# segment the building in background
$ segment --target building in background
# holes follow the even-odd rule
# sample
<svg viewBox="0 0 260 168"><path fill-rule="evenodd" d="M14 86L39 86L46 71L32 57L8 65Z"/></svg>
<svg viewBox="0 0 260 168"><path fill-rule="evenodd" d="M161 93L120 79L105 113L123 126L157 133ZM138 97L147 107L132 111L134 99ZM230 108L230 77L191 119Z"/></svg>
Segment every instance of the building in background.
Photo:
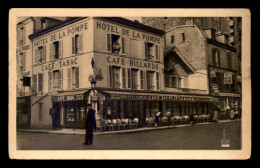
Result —
<svg viewBox="0 0 260 168"><path fill-rule="evenodd" d="M30 125L30 120L31 98L31 86L32 66L32 48L30 39L28 37L29 35L41 30L46 22L45 28L52 26L62 21L50 18L31 17L24 18L19 22L17 24L17 33L16 56L16 82L17 104L17 128L28 128Z"/></svg>

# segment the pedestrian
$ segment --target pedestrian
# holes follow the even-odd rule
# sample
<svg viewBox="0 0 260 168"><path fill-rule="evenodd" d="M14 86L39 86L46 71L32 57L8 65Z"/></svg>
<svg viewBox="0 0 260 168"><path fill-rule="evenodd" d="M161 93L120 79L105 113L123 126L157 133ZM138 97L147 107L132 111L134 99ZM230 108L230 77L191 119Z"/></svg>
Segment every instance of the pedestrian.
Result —
<svg viewBox="0 0 260 168"><path fill-rule="evenodd" d="M91 108L91 104L87 104L87 108L86 121L86 127L85 142L84 141L83 145L91 145L93 142L93 129L97 130L96 129L96 123L95 114L95 110Z"/></svg>
<svg viewBox="0 0 260 168"><path fill-rule="evenodd" d="M214 112L213 121L216 122L218 121L219 115L217 109L215 109Z"/></svg>
<svg viewBox="0 0 260 168"><path fill-rule="evenodd" d="M194 112L192 114L191 112L190 118L190 122L192 126L194 123L194 115L197 113Z"/></svg>
<svg viewBox="0 0 260 168"><path fill-rule="evenodd" d="M161 114L161 112L157 112L159 113L156 113L155 120L155 127L156 129L159 123L159 118Z"/></svg>

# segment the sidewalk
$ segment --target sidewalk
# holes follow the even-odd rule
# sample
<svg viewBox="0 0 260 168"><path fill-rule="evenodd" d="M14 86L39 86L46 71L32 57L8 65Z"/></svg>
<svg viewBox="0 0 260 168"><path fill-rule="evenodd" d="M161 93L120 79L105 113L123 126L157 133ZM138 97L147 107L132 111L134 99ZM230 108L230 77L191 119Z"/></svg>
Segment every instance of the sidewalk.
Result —
<svg viewBox="0 0 260 168"><path fill-rule="evenodd" d="M101 132L94 132L94 135L102 135L119 134L134 133L141 132L145 132L150 131L168 129L173 128L184 127L188 127L192 125L189 124L185 124L181 125L176 125L157 127L158 128L152 127L146 127L134 129L126 130L111 131ZM33 129L20 129L16 131L19 132L24 132L39 133L43 133L58 134L77 135L85 135L85 129L68 129L62 128L64 129L56 130L51 130ZM219 120L216 124L221 123L238 122L242 120L240 119L236 119L234 120ZM197 123L192 126L196 126L205 125L214 124L213 122L206 122L202 123Z"/></svg>

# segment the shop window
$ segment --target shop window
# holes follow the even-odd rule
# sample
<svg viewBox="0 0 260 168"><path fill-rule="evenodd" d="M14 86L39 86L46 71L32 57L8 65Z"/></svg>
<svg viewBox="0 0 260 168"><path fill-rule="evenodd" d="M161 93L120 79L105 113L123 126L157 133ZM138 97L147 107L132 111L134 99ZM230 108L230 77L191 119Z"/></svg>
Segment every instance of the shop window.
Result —
<svg viewBox="0 0 260 168"><path fill-rule="evenodd" d="M122 68L122 78L123 84L123 88L126 88L126 72L125 68Z"/></svg>
<svg viewBox="0 0 260 168"><path fill-rule="evenodd" d="M78 54L83 52L83 34L78 34L72 37L72 54Z"/></svg>
<svg viewBox="0 0 260 168"><path fill-rule="evenodd" d="M110 80L110 87L115 88L120 88L120 67L113 66L109 66Z"/></svg>
<svg viewBox="0 0 260 168"><path fill-rule="evenodd" d="M147 89L150 90L154 90L155 89L154 82L154 72L152 71L147 71Z"/></svg>
<svg viewBox="0 0 260 168"><path fill-rule="evenodd" d="M43 103L38 103L38 122L44 121L43 120Z"/></svg>
<svg viewBox="0 0 260 168"><path fill-rule="evenodd" d="M153 52L154 44L146 42L145 43L145 59L150 60L151 60L155 57L154 56Z"/></svg>
<svg viewBox="0 0 260 168"><path fill-rule="evenodd" d="M132 89L138 89L139 85L138 84L138 70L136 69L131 69L132 74L131 72L132 76Z"/></svg>
<svg viewBox="0 0 260 168"><path fill-rule="evenodd" d="M35 63L42 63L46 61L46 46L41 46L35 49Z"/></svg>
<svg viewBox="0 0 260 168"><path fill-rule="evenodd" d="M171 35L171 44L175 43L174 42L174 35Z"/></svg>
<svg viewBox="0 0 260 168"><path fill-rule="evenodd" d="M38 92L42 92L43 90L43 74L38 74Z"/></svg>
<svg viewBox="0 0 260 168"><path fill-rule="evenodd" d="M212 54L213 58L212 56L213 60L213 65L218 66L220 66L220 52L218 50L214 49L212 50Z"/></svg>
<svg viewBox="0 0 260 168"><path fill-rule="evenodd" d="M32 76L33 80L32 81L32 92L37 92L37 75L36 74Z"/></svg>

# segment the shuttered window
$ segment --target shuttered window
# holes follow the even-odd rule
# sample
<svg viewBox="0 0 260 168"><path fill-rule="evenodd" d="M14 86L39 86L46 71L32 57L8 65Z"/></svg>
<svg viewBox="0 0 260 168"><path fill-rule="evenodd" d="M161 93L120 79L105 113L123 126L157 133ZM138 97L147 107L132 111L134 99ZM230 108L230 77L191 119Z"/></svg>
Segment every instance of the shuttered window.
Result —
<svg viewBox="0 0 260 168"><path fill-rule="evenodd" d="M125 68L122 68L122 78L123 84L123 88L126 88L126 75Z"/></svg>
<svg viewBox="0 0 260 168"><path fill-rule="evenodd" d="M144 71L142 70L140 70L140 88L143 89L144 89Z"/></svg>
<svg viewBox="0 0 260 168"><path fill-rule="evenodd" d="M127 69L128 77L128 88L132 88L131 81L131 69Z"/></svg>
<svg viewBox="0 0 260 168"><path fill-rule="evenodd" d="M37 75L36 74L32 76L32 80L33 78L32 83L32 92L37 92Z"/></svg>
<svg viewBox="0 0 260 168"><path fill-rule="evenodd" d="M75 88L79 88L79 67L75 67Z"/></svg>
<svg viewBox="0 0 260 168"><path fill-rule="evenodd" d="M78 54L83 52L83 34L78 34L72 37L72 54Z"/></svg>
<svg viewBox="0 0 260 168"><path fill-rule="evenodd" d="M58 88L59 90L59 71L53 71L53 89L57 90Z"/></svg>
<svg viewBox="0 0 260 168"><path fill-rule="evenodd" d="M148 59L148 46L146 42L144 43L145 47L145 59Z"/></svg>
<svg viewBox="0 0 260 168"><path fill-rule="evenodd" d="M157 45L155 45L155 51L156 61L159 61L159 46Z"/></svg>
<svg viewBox="0 0 260 168"><path fill-rule="evenodd" d="M67 88L70 89L71 89L72 85L71 87L72 84L71 77L72 74L71 73L71 68L68 68L67 71Z"/></svg>
<svg viewBox="0 0 260 168"><path fill-rule="evenodd" d="M50 92L52 89L52 72L48 72L48 91Z"/></svg>
<svg viewBox="0 0 260 168"><path fill-rule="evenodd" d="M63 86L62 88L63 84L62 82L63 76L63 70L59 70L59 89L62 90Z"/></svg>
<svg viewBox="0 0 260 168"><path fill-rule="evenodd" d="M43 91L43 74L38 74L38 91L41 92Z"/></svg>

